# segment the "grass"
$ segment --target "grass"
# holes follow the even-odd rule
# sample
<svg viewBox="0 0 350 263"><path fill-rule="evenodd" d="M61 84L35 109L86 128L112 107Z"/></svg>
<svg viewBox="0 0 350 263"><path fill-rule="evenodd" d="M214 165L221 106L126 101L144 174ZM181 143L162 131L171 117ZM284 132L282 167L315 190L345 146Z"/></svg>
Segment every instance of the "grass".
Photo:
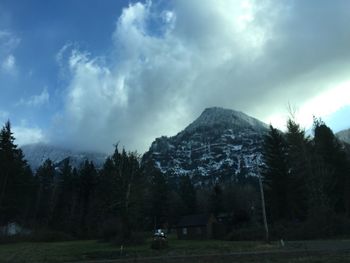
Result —
<svg viewBox="0 0 350 263"><path fill-rule="evenodd" d="M120 247L109 243L99 242L95 240L75 241L44 243L32 243L26 242L0 245L0 263L18 263L22 262L31 263L36 262L40 263L44 262L51 263L60 262L85 261L107 259L129 258L131 262L174 262L178 263L183 262L239 262L302 262L350 262L350 253L344 251L341 253L329 251L321 254L304 252L251 255L227 255L231 253L255 251L275 251L280 249L277 243L265 244L261 242L243 241L244 242L211 240L202 240L192 241L177 240L173 235L169 239L169 248L159 251L150 249L150 239L143 245L125 247L121 257ZM321 244L325 244L326 248L333 244L332 241L318 241L316 248ZM306 248L312 250L315 243L309 243ZM345 248L350 248L350 240L343 244ZM293 243L290 249L298 248L298 244Z"/></svg>

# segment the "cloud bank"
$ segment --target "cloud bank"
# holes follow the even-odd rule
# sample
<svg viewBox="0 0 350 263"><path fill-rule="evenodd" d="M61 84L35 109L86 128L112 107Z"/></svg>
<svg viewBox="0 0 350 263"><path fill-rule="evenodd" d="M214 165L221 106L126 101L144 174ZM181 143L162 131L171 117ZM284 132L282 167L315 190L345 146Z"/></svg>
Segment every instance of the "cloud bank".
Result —
<svg viewBox="0 0 350 263"><path fill-rule="evenodd" d="M219 106L240 110L266 121L278 122L284 115L288 102L302 108L319 95L327 92L349 80L350 59L350 29L346 23L350 13L350 1L271 1L225 0L219 1L179 0L167 2L167 6L156 5L151 2L131 4L123 10L115 25L115 30L111 34L112 51L101 57L93 57L88 50L81 50L75 45L65 45L57 56L68 83L65 94L65 110L55 117L55 124L51 134L52 140L59 141L87 150L110 151L116 141L130 150L146 151L155 137L176 134L199 115L205 107ZM315 103L313 107L323 107Z"/></svg>

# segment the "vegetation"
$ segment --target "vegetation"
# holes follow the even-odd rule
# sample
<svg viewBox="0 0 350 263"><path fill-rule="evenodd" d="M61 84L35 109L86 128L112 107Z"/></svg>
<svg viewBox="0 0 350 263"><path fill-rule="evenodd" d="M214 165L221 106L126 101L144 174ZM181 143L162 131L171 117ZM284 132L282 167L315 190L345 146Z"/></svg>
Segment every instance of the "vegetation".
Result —
<svg viewBox="0 0 350 263"><path fill-rule="evenodd" d="M10 238L3 235L0 239L2 243L17 240L46 241L84 239L97 239L111 242L119 245L142 244L145 240L140 233L158 228L167 228L176 223L180 216L195 213L209 213L224 217L226 228L218 238L225 240L262 240L262 232L261 204L257 177L247 177L243 172L237 175L231 183L214 185L210 187L195 186L190 177L186 176L175 182L170 175L161 173L154 163L142 163L137 153L118 149L118 144L114 152L105 162L103 167L97 171L92 162L87 160L77 169L72 167L67 159L56 165L51 160L47 160L33 173L27 164L21 151L15 144L15 139L11 131L11 125L7 121L0 133L0 225L5 226L14 221L29 231L26 236ZM305 135L305 131L293 120L288 120L286 133L282 133L271 126L265 138L263 157L264 162L261 168L266 198L266 204L271 235L273 239L303 239L348 236L350 232L350 164L348 155L329 127L315 118L312 138Z"/></svg>
<svg viewBox="0 0 350 263"><path fill-rule="evenodd" d="M321 120L315 119L313 129L314 135L312 139L304 134L305 133L295 121L289 120L287 124L287 132L283 134L271 126L265 140L265 150L263 154L265 164L263 171L265 189L267 196L267 206L272 229L275 234L285 238L299 239L320 238L349 235L349 228L350 224L349 217L350 162L344 148L334 135L330 128L325 125Z"/></svg>

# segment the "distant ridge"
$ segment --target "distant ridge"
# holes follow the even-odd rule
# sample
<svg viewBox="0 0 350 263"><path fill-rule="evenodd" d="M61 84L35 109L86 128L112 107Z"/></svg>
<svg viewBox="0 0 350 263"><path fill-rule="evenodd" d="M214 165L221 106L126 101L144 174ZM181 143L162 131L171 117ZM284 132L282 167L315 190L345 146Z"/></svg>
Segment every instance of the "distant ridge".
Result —
<svg viewBox="0 0 350 263"><path fill-rule="evenodd" d="M56 164L58 164L68 157L72 166L77 168L86 160L92 161L97 168L102 167L103 164L107 156L106 154L89 152L84 152L76 151L64 148L42 143L37 143L33 144L23 145L21 148L25 156L25 158L32 169L35 170L48 158Z"/></svg>
<svg viewBox="0 0 350 263"><path fill-rule="evenodd" d="M341 140L342 141L346 142L346 143L350 144L350 129L347 129L340 131L336 133L337 138Z"/></svg>

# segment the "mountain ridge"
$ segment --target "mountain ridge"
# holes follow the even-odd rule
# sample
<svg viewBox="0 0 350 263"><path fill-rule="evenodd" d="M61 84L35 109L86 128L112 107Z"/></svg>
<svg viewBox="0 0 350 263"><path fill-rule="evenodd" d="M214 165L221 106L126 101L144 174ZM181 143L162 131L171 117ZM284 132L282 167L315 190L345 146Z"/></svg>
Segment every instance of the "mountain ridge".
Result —
<svg viewBox="0 0 350 263"><path fill-rule="evenodd" d="M36 170L45 160L50 159L54 164L58 164L65 159L69 158L72 166L77 168L86 160L92 161L97 168L101 168L108 154L99 153L95 152L89 152L77 151L70 149L58 146L56 146L44 143L34 143L32 144L27 144L20 147L22 150L26 160L32 169Z"/></svg>
<svg viewBox="0 0 350 263"><path fill-rule="evenodd" d="M261 154L262 150L263 136L268 130L268 125L256 119L238 111L216 107L204 109L201 115L183 130L176 135L171 137L163 136L155 139L150 148L143 156L143 162L152 161L159 170L167 174L171 178L176 178L183 175L189 175L196 184L214 184L218 181L233 181L237 179L237 176L243 176L256 175L259 163L261 163Z"/></svg>
<svg viewBox="0 0 350 263"><path fill-rule="evenodd" d="M335 134L338 139L347 143L350 144L350 128L346 129L340 131Z"/></svg>

